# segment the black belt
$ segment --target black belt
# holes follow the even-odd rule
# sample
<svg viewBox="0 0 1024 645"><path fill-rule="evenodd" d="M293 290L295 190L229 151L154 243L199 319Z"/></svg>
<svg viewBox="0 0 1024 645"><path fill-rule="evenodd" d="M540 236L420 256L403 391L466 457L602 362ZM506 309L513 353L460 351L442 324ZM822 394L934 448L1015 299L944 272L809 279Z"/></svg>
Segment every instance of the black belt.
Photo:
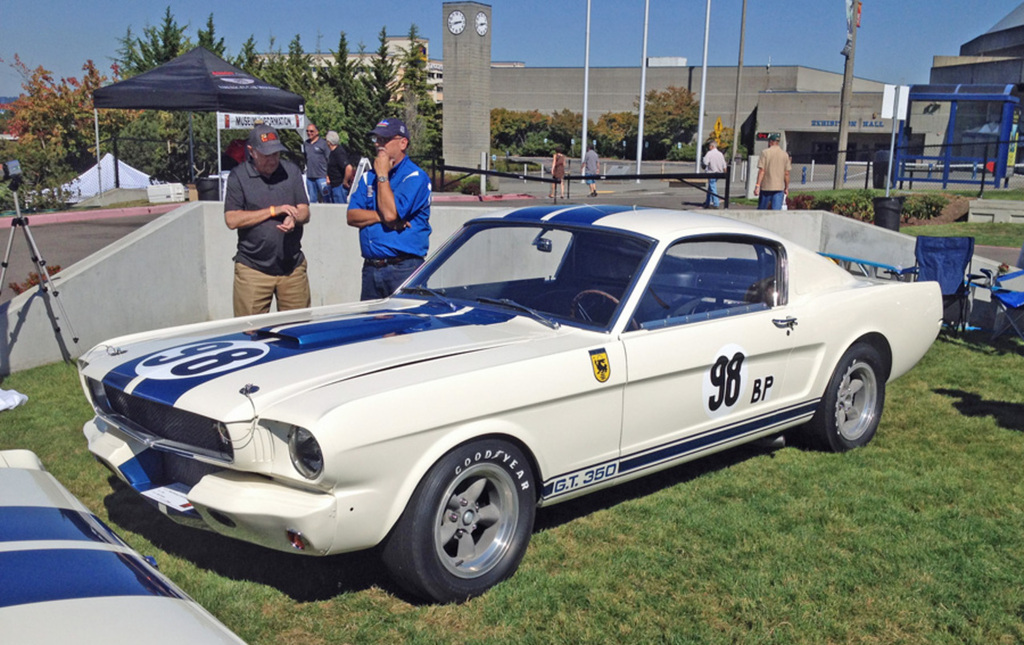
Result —
<svg viewBox="0 0 1024 645"><path fill-rule="evenodd" d="M422 256L403 254L398 256L378 259L364 259L364 266L378 268L382 268L389 265L393 265L410 259L422 260Z"/></svg>

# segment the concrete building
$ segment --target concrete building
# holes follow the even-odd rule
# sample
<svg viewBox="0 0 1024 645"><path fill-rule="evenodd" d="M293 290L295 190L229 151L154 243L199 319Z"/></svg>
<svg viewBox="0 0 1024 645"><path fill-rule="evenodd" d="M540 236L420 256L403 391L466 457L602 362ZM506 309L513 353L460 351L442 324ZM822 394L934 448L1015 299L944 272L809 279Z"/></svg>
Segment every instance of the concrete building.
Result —
<svg viewBox="0 0 1024 645"><path fill-rule="evenodd" d="M744 142L756 142L756 132L782 132L784 147L799 161L834 159L837 145L843 75L801 66L743 66L739 111ZM523 66L491 65L491 107L515 110L537 110L546 115L566 109L581 113L584 78L583 68L530 68ZM879 118L883 83L855 78L853 101L850 111L849 160L866 159L876 150L888 147L891 121ZM592 68L590 74L589 119L596 120L602 113L635 111L640 91L640 68ZM706 86L705 123L713 123L717 117L729 128L733 124L737 67L709 67ZM698 96L700 92L702 68L688 65L648 65L646 90L664 90L671 86L685 88ZM754 153L762 146L755 145Z"/></svg>
<svg viewBox="0 0 1024 645"><path fill-rule="evenodd" d="M930 84L1024 84L1024 2L998 22L987 32L961 45L959 56L934 56L930 76Z"/></svg>

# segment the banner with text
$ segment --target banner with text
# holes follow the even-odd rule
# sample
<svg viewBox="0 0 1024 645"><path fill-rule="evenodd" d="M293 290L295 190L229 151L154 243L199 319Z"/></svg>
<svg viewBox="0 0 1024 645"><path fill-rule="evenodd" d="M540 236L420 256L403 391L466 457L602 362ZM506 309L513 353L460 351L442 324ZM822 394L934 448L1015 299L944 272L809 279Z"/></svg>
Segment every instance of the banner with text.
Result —
<svg viewBox="0 0 1024 645"><path fill-rule="evenodd" d="M285 129L302 130L305 125L305 114L238 114L217 112L217 126L219 130L230 129L249 130L259 123L270 126L276 129Z"/></svg>

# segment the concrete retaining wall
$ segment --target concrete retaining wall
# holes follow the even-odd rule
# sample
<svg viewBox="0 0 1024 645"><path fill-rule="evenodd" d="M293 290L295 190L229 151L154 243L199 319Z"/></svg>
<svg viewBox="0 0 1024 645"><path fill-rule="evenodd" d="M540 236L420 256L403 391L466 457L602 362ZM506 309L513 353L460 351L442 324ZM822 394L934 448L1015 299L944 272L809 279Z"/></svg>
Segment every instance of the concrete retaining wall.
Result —
<svg viewBox="0 0 1024 645"><path fill-rule="evenodd" d="M0 375L77 356L101 341L132 332L232 316L231 297L236 234L225 227L221 202L197 202L184 205L59 273L53 280L66 316L37 290L22 294L0 306ZM812 249L902 266L913 266L914 238L821 211L770 211L728 210L719 214L757 224ZM312 218L303 236L303 247L309 262L309 273L314 306L358 300L361 262L356 231L346 225L344 205L312 205ZM496 210L492 207L433 205L431 250L439 248L466 220ZM996 263L976 257L974 271L983 266L995 269ZM59 320L60 334L53 331L53 318Z"/></svg>
<svg viewBox="0 0 1024 645"><path fill-rule="evenodd" d="M1011 200L976 199L969 202L968 222L974 222L1023 223L1024 223L1024 202Z"/></svg>

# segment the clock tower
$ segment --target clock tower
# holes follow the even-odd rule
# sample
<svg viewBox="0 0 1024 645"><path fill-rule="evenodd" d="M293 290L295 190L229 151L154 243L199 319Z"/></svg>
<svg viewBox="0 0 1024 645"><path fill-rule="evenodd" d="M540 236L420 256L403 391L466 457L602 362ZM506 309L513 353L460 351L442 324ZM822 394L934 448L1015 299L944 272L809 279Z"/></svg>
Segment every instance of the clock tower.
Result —
<svg viewBox="0 0 1024 645"><path fill-rule="evenodd" d="M442 8L444 25L443 38L443 153L446 164L475 168L479 165L481 152L490 154L491 6L476 2L444 2Z"/></svg>

